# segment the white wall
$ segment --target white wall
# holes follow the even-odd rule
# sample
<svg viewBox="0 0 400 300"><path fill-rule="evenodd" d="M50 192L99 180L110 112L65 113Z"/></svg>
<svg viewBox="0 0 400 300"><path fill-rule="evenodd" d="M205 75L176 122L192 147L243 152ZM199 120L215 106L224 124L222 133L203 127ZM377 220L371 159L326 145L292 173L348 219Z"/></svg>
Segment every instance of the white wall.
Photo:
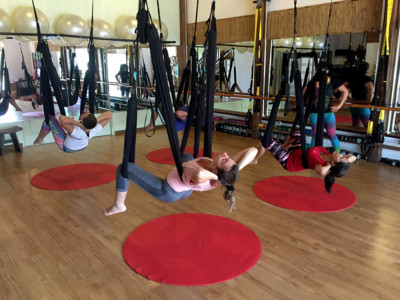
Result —
<svg viewBox="0 0 400 300"><path fill-rule="evenodd" d="M89 21L91 17L91 0L36 0L35 3L36 8L40 9L48 18L50 25L50 32L55 33L55 23L60 16L66 14L73 14L82 17L85 21ZM94 18L103 20L111 24L115 28L120 17L127 16L136 16L138 9L138 0L96 0L94 3ZM161 18L168 28L168 41L176 41L179 45L179 0L165 0L159 2L160 6ZM2 1L1 8L7 12L12 19L18 7L25 6L32 6L31 1L25 0L14 0L10 1ZM153 18L158 19L157 8L157 1L148 1L150 11Z"/></svg>
<svg viewBox="0 0 400 300"><path fill-rule="evenodd" d="M254 5L252 0L218 0L216 3L216 12L215 12L217 20L222 19L255 14L256 3ZM272 0L268 4L268 11L272 11L290 9L294 7L294 0ZM211 7L211 1L199 1L198 22L206 21L208 19ZM197 0L187 0L187 23L195 23L196 6ZM297 7L308 6L327 3L330 3L330 0L297 0ZM335 0L332 2L338 2L344 0Z"/></svg>

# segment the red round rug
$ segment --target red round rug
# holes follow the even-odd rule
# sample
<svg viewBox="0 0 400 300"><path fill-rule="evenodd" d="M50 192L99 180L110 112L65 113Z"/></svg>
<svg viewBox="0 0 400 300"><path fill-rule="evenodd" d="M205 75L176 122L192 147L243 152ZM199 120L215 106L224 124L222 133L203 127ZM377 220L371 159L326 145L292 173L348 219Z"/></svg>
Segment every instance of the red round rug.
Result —
<svg viewBox="0 0 400 300"><path fill-rule="evenodd" d="M254 266L261 256L261 244L255 233L245 226L228 218L205 214L193 214L187 213L162 217L150 221L140 226L128 236L123 247L123 253L126 263L139 274L154 281L168 284L188 286L197 286L218 283L232 279L244 273Z"/></svg>
<svg viewBox="0 0 400 300"><path fill-rule="evenodd" d="M280 177L273 177L265 179L256 183L253 189L254 193L261 199L273 205L284 208L293 210L311 212L331 212L344 210L353 206L356 202L356 195L349 189L337 183L333 184L331 195L325 189L323 180L318 178L305 177L301 176L282 176Z"/></svg>
<svg viewBox="0 0 400 300"><path fill-rule="evenodd" d="M48 190L72 190L89 188L107 183L116 179L116 166L107 164L87 163L83 164L75 164L57 167L46 170L34 176L31 180L32 185L38 188Z"/></svg>
<svg viewBox="0 0 400 300"><path fill-rule="evenodd" d="M165 148L157 150L151 152L147 154L147 159L153 162L164 164L173 165L175 164L173 157L172 152L170 148ZM193 150L194 151L193 147L186 147L186 151L184 152L193 154ZM198 157L202 157L203 153L203 149L199 147L198 156ZM213 151L211 157L215 155L214 154Z"/></svg>

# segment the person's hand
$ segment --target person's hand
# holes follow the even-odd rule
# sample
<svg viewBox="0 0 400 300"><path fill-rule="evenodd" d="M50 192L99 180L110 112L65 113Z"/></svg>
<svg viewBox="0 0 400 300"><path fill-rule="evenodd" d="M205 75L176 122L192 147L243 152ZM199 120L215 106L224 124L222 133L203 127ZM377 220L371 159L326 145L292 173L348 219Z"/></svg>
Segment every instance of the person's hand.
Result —
<svg viewBox="0 0 400 300"><path fill-rule="evenodd" d="M331 112L337 113L336 112L342 107L340 105L334 105L330 108Z"/></svg>

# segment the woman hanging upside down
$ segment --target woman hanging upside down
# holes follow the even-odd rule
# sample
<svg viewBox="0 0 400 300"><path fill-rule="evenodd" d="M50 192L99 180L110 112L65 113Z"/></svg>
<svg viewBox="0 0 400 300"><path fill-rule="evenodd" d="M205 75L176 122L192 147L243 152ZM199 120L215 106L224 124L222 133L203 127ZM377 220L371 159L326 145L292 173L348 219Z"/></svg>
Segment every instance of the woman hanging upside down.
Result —
<svg viewBox="0 0 400 300"><path fill-rule="evenodd" d="M97 119L93 114L87 113L83 114L80 121L75 120L66 116L61 115L58 121L54 116L50 116L49 125L44 121L38 136L34 142L34 145L44 144L44 139L51 131L55 141L60 150L69 153L80 151L86 148L89 140L98 134L111 119L111 111L108 111L101 114Z"/></svg>
<svg viewBox="0 0 400 300"><path fill-rule="evenodd" d="M330 194L332 191L332 187L335 181L335 177L341 177L345 175L351 165L357 158L353 155L342 155L335 151L331 153L321 146L317 146L307 150L307 155L309 168L315 171L320 176L324 177L325 187ZM275 140L271 138L264 139L258 146L258 153L253 163L257 163L258 160L265 152L266 147L282 166L285 170L292 172L296 172L304 170L302 163L302 154L300 136L300 131L296 131L289 135L285 143L281 145Z"/></svg>
<svg viewBox="0 0 400 300"><path fill-rule="evenodd" d="M182 182L175 167L169 174L166 179L160 178L146 171L134 163L128 163L128 178L124 178L121 174L121 165L117 168L116 183L116 199L114 204L110 208L103 210L106 216L126 211L125 202L129 185L129 180L131 180L148 193L159 200L166 202L172 202L189 197L193 191L207 191L215 188L220 184L227 188L224 194L224 199L230 203L230 208L231 212L235 208L234 185L239 178L239 171L254 160L257 153L257 149L253 147L242 150L231 158L225 153L216 153L213 159L205 157L194 159L192 155L187 153L183 157L183 169Z"/></svg>
<svg viewBox="0 0 400 300"><path fill-rule="evenodd" d="M285 169L292 172L296 172L304 170L303 163L302 163L301 136L299 131L293 131L288 137L287 141L282 145L272 138L273 130L280 103L281 96L278 95L274 102L269 118L267 128L264 136L258 146L258 152L253 163L257 163L259 158L265 153L265 149L267 148L283 167ZM335 181L335 177L340 177L344 176L349 168L350 164L356 160L356 157L352 155L341 155L336 151L331 154L331 153L321 146L309 148L306 153L309 168L313 170L319 175L324 177L325 185L326 190L331 194L332 186ZM298 113L303 113L300 109Z"/></svg>

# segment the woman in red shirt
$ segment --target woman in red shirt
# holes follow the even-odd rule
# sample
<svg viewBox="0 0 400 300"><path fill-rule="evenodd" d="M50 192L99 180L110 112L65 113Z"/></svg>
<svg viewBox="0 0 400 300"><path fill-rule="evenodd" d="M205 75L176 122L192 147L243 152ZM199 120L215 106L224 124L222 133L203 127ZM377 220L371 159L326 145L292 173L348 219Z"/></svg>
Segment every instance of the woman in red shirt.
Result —
<svg viewBox="0 0 400 300"><path fill-rule="evenodd" d="M325 186L326 190L330 193L336 177L341 177L345 175L351 163L353 163L357 158L353 155L343 155L336 152L331 153L321 146L317 146L307 150L307 155L309 168L315 171L320 176L324 177ZM275 140L271 138L265 138L258 146L258 153L253 163L257 163L259 158L265 153L265 149L267 148L283 167L285 169L291 172L296 172L304 170L302 163L302 156L300 136L300 131L294 131L282 146Z"/></svg>

